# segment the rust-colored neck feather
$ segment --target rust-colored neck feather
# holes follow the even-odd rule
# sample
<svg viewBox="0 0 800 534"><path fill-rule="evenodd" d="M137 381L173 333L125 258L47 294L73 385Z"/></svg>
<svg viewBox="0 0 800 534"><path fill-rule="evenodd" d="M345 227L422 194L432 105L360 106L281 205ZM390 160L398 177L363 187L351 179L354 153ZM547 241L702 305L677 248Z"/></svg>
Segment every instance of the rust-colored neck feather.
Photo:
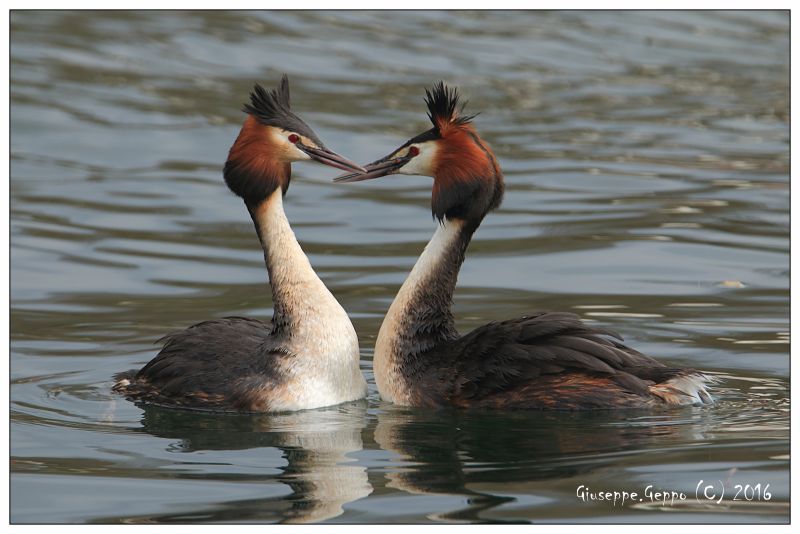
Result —
<svg viewBox="0 0 800 534"><path fill-rule="evenodd" d="M253 116L248 116L236 140L230 150L224 170L224 177L227 184L234 193L243 198L249 208L259 205L277 188L281 187L285 195L289 185L291 173L291 165L280 157L282 150L276 144L269 128L261 124Z"/></svg>
<svg viewBox="0 0 800 534"><path fill-rule="evenodd" d="M504 187L503 178L493 153L481 139L470 124L457 125L451 124L440 141L434 164L434 184L432 194L432 209L435 216L440 220L446 217L450 219L458 218L479 224L488 211L497 207L501 203Z"/></svg>

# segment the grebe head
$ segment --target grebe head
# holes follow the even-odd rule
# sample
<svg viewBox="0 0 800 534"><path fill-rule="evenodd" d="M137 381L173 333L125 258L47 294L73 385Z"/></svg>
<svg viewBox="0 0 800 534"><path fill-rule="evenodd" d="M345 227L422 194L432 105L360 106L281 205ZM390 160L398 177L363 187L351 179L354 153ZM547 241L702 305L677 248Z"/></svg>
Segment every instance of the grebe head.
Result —
<svg viewBox="0 0 800 534"><path fill-rule="evenodd" d="M224 177L230 189L248 202L262 200L278 187L282 188L284 195L289 185L292 162L311 160L343 170L361 172L364 168L328 149L308 125L291 111L288 77L284 74L277 88L268 91L256 83L250 95L250 103L244 104L243 109L248 115L236 140L231 148L224 170Z"/></svg>
<svg viewBox="0 0 800 534"><path fill-rule="evenodd" d="M441 80L430 90L426 89L425 99L432 128L410 139L387 156L365 166L367 173L352 173L335 178L335 182L357 182L394 174L423 175L434 177L431 203L433 215L441 221L445 218L480 219L490 210L498 207L502 199L504 185L502 175L493 153L486 143L479 137L471 121L477 115L462 115L466 103L460 104L460 96L456 88L449 88Z"/></svg>

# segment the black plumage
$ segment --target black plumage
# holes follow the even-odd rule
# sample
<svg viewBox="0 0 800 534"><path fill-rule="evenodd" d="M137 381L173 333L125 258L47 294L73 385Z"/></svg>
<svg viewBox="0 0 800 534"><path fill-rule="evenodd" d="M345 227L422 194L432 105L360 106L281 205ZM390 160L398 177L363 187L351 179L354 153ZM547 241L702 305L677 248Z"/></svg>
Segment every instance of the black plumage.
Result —
<svg viewBox="0 0 800 534"><path fill-rule="evenodd" d="M439 81L430 89L426 89L425 103L428 109L428 116L435 128L440 128L443 124L464 125L469 123L479 114L463 115L463 110L469 102L460 102L460 95L457 88L446 86L443 81Z"/></svg>
<svg viewBox="0 0 800 534"><path fill-rule="evenodd" d="M185 329L168 334L157 341L163 345L158 355L137 372L122 373L116 376L115 390L134 400L191 408L260 412L267 407L259 405L261 393L266 388L277 388L281 383L280 366L291 354L282 346L281 339L271 336L271 327L259 320L242 317L228 317L221 319L201 322Z"/></svg>

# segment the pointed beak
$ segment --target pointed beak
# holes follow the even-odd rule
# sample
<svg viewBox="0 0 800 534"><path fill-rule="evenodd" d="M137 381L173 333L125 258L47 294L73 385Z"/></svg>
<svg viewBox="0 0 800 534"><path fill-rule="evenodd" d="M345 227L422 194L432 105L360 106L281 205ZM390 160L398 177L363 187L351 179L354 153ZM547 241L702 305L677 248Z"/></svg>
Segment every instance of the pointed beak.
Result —
<svg viewBox="0 0 800 534"><path fill-rule="evenodd" d="M366 172L365 168L326 148L315 148L304 145L301 143L296 143L295 146L307 154L311 159L336 168L347 171L355 171L355 173L361 173Z"/></svg>
<svg viewBox="0 0 800 534"><path fill-rule="evenodd" d="M354 173L346 174L336 177L333 181L339 183L346 183L363 181L377 178L396 173L402 167L412 158L406 157L392 158L392 154L365 166L365 172L361 173Z"/></svg>

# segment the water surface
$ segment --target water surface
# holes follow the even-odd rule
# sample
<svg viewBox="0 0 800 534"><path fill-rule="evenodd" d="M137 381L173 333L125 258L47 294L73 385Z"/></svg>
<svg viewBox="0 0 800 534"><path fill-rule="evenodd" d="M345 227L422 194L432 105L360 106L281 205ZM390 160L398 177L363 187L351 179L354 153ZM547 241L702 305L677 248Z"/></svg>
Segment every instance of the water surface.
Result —
<svg viewBox="0 0 800 534"><path fill-rule="evenodd" d="M22 522L788 522L789 511L789 12L136 12L16 12L11 14L11 387L11 521ZM658 413L483 413L402 409L379 401L370 370L375 336L392 298L435 228L429 210L430 178L398 177L362 184L332 185L333 169L297 163L285 208L301 243L321 277L354 318L371 393L365 401L297 414L224 416L136 406L110 393L113 373L139 367L156 353L154 341L166 332L217 316L246 315L269 319L271 304L259 244L242 203L225 189L220 170L243 118L240 107L254 81L273 86L284 71L291 77L293 106L330 147L358 161L372 161L426 127L422 88L441 78L463 88L482 136L493 146L507 178L506 201L477 231L459 280L455 309L460 330L545 309L564 310L621 333L631 345L672 365L702 368L719 377L715 406ZM593 491L675 491L688 495L678 502L584 503L575 493L581 484ZM713 483L720 502L694 499L700 481ZM760 498L736 498L735 487L759 484Z"/></svg>

